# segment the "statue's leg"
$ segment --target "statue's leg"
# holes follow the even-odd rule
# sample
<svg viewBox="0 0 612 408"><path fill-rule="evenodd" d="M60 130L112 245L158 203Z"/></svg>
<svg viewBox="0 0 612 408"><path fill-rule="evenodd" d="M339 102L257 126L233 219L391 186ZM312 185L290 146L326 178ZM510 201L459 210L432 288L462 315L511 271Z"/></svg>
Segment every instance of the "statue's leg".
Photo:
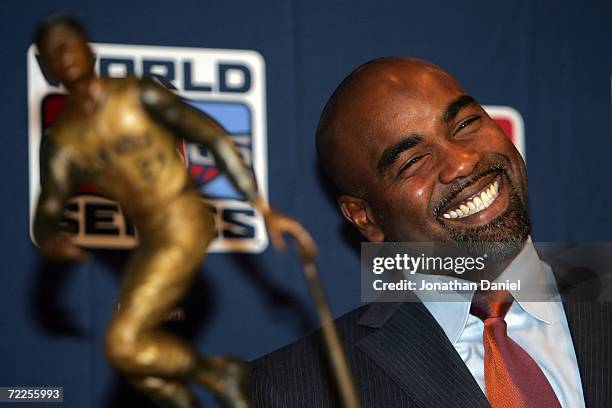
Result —
<svg viewBox="0 0 612 408"><path fill-rule="evenodd" d="M250 406L246 393L248 383L248 365L240 359L229 356L205 356L207 357L200 357L193 379L206 388L213 392L223 408L247 408Z"/></svg>
<svg viewBox="0 0 612 408"><path fill-rule="evenodd" d="M173 407L182 407L187 401L196 401L188 388L182 385L194 380L214 393L224 407L239 408L249 407L243 392L246 380L246 365L238 359L219 357L200 357L190 345L178 338L161 330L161 323L191 285L196 271L204 257L206 248L214 235L214 224L209 211L203 206L197 194L185 194L166 207L157 216L162 222L152 226L151 231L141 231L141 246L135 251L126 268L120 296L120 307L113 318L107 332L106 341L106 353L111 363L124 374L140 389L154 399L162 399Z"/></svg>
<svg viewBox="0 0 612 408"><path fill-rule="evenodd" d="M174 408L202 408L202 406L198 401L193 394L185 384L181 382L158 377L147 376L145 377L137 377L129 378L128 381L132 386L150 397L163 407Z"/></svg>
<svg viewBox="0 0 612 408"><path fill-rule="evenodd" d="M175 399L173 407L183 407L185 400L194 399L185 397L191 392L185 387L180 387L175 383L188 381L198 362L198 355L187 343L175 336L161 330L161 323L191 285L194 271L202 257L191 254L186 254L183 249L174 245L152 247L142 247L136 250L127 266L119 300L120 307L113 317L106 334L105 350L108 358L113 366L130 379L149 377L163 378L171 381L163 385L153 380L141 381L140 388L157 401L161 391L165 400ZM171 390L176 390L176 396L172 396Z"/></svg>
<svg viewBox="0 0 612 408"><path fill-rule="evenodd" d="M166 377L182 377L191 371L195 363L196 356L189 345L175 336L161 331L160 326L164 319L181 298L191 284L193 276L193 262L187 262L188 255L180 248L170 246L156 248L152 250L141 248L135 251L128 264L119 300L119 309L113 317L107 331L106 342L107 355L113 364L122 371L139 375L160 375Z"/></svg>
<svg viewBox="0 0 612 408"><path fill-rule="evenodd" d="M196 193L180 196L159 211L148 225L140 225L141 245L132 255L125 270L119 299L120 307L113 317L106 334L105 352L112 365L153 398L162 394L165 399L175 399L174 406L178 406L191 397L188 388L179 384L190 381L198 365L198 355L189 344L177 337L162 330L161 324L192 284L195 274L205 255L207 246L214 236L214 227L212 216L205 209Z"/></svg>

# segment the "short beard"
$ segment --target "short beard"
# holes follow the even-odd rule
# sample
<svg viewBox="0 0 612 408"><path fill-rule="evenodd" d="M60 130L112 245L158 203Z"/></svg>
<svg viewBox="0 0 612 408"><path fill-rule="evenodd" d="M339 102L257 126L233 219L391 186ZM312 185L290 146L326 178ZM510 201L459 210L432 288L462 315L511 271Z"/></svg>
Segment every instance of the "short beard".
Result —
<svg viewBox="0 0 612 408"><path fill-rule="evenodd" d="M509 192L509 207L500 217L485 225L464 229L460 231L454 228L445 227L449 232L453 241L457 244L459 248L474 256L481 256L486 253L489 262L498 262L509 259L517 255L522 249L530 234L531 226L527 211L520 199L517 191L506 176L506 186L510 187Z"/></svg>

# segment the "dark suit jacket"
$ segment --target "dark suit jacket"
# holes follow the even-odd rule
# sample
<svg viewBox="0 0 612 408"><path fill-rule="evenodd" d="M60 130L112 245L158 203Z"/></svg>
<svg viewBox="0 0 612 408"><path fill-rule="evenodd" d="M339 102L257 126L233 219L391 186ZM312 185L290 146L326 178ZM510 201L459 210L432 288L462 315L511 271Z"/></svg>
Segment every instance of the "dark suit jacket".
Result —
<svg viewBox="0 0 612 408"><path fill-rule="evenodd" d="M351 366L364 408L427 407L489 407L486 398L464 363L440 327L421 302L405 303L377 303L357 309L338 319L336 324ZM328 372L326 359L322 353L320 332L316 332L300 340L253 362L250 393L255 408L340 407L336 388ZM577 357L587 407L612 407L612 305L603 303L564 303L565 309Z"/></svg>

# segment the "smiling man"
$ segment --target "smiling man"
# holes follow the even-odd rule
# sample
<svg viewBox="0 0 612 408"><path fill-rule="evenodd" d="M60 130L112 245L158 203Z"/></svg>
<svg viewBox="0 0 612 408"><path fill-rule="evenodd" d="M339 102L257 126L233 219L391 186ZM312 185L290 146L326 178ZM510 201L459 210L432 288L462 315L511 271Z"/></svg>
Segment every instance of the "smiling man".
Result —
<svg viewBox="0 0 612 408"><path fill-rule="evenodd" d="M451 242L470 252L486 251L489 255L485 276L465 276L472 281L483 278L491 280L521 279L527 284L557 287L552 269L540 260L530 240L530 224L527 212L527 174L522 158L509 139L483 109L449 74L432 64L420 60L391 57L368 62L351 73L334 92L323 111L317 131L317 149L321 162L341 192L338 202L342 214L369 242ZM412 294L406 303L376 303L362 307L336 320L364 407L583 407L606 406L612 398L610 379L612 341L609 336L612 313L606 305L564 303L558 293L548 302L524 302L517 292L477 291L461 302L422 301ZM335 384L323 362L318 332L252 363L252 399L257 407L340 407Z"/></svg>
<svg viewBox="0 0 612 408"><path fill-rule="evenodd" d="M428 63L395 59L384 59L366 64L347 78L333 96L323 113L318 129L317 144L322 161L343 193L338 202L343 214L369 241L456 241L468 246L474 243L489 243L497 259L506 260L521 249L529 234L529 222L526 211L527 190L525 166L517 150L497 125L474 99L466 93L454 79L437 67Z"/></svg>

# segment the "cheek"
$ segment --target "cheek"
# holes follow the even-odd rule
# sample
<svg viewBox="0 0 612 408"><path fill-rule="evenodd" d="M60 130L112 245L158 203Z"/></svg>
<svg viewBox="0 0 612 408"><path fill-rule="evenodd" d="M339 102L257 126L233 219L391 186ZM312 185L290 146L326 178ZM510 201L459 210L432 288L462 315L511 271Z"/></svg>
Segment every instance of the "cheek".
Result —
<svg viewBox="0 0 612 408"><path fill-rule="evenodd" d="M476 140L480 150L487 151L491 151L507 155L512 148L512 143L510 140L497 125L492 122L490 125L485 127L477 137Z"/></svg>
<svg viewBox="0 0 612 408"><path fill-rule="evenodd" d="M482 139L484 142L481 147L487 151L504 156L510 163L509 176L516 187L521 189L520 194L524 202L526 201L527 181L527 174L525 164L522 157L512 142L501 129L498 129L496 125L487 137Z"/></svg>
<svg viewBox="0 0 612 408"><path fill-rule="evenodd" d="M510 139L496 123L491 118L484 127L484 137L480 139L485 142L485 145L489 146L487 150L492 150L498 153L501 153L513 159L517 154L520 158L520 155Z"/></svg>
<svg viewBox="0 0 612 408"><path fill-rule="evenodd" d="M391 196L391 205L399 211L410 213L426 212L427 205L431 195L431 189L427 181L421 178L416 177L412 177L404 181L394 190L396 191L391 190L389 196Z"/></svg>
<svg viewBox="0 0 612 408"><path fill-rule="evenodd" d="M420 239L426 231L430 229L431 218L429 212L432 190L428 180L426 181L413 177L394 188L390 188L380 192L381 201L379 200L377 213L380 214L379 222L386 236L394 240L402 240L407 241Z"/></svg>
<svg viewBox="0 0 612 408"><path fill-rule="evenodd" d="M491 154L504 156L510 163L511 169L512 172L522 174L524 171L524 164L521 156L510 139L495 125L494 125L487 129L475 139L474 138L475 145L473 145L474 150L482 152L484 156Z"/></svg>
<svg viewBox="0 0 612 408"><path fill-rule="evenodd" d="M501 129L494 129L498 131L487 138L488 149L505 156L510 160L513 170L522 174L525 173L525 165L522 157L513 143L508 136L506 136Z"/></svg>
<svg viewBox="0 0 612 408"><path fill-rule="evenodd" d="M49 74L55 79L60 81L61 82L63 70L60 62L59 59L53 59L49 61L48 71L49 69Z"/></svg>

